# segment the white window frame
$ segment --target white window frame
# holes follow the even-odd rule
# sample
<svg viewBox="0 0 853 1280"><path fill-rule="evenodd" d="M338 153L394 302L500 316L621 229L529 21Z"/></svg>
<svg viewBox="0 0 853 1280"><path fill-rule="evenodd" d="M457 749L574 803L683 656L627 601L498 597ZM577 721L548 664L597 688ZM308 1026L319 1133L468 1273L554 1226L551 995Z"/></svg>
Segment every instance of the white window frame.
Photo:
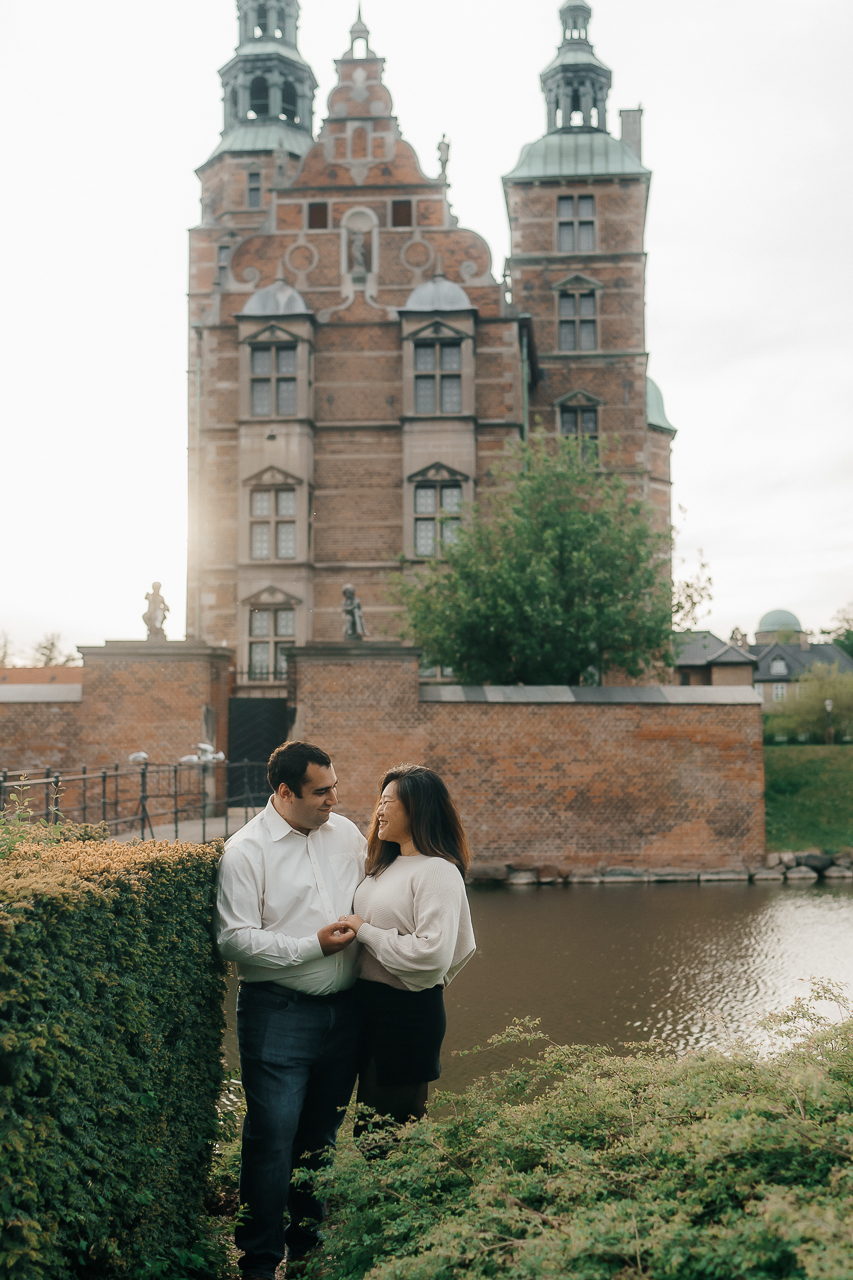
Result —
<svg viewBox="0 0 853 1280"><path fill-rule="evenodd" d="M257 485L252 488L249 495L250 526L249 531L249 557L255 563L293 564L298 558L298 495L295 486L277 485ZM267 529L267 543L270 554L262 556L255 555L256 535L260 542L264 534L255 534L255 530ZM292 540L293 555L284 556L278 554L284 540L283 530L288 530L287 536ZM263 496L268 496L267 514L262 514L262 501Z"/></svg>

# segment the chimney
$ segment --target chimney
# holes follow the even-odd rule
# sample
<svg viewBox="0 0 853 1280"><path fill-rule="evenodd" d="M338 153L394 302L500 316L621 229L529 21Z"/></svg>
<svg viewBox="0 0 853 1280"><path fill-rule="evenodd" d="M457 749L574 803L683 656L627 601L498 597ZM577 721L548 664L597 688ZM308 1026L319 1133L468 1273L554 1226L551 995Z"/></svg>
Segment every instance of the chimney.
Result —
<svg viewBox="0 0 853 1280"><path fill-rule="evenodd" d="M619 114L622 122L622 141L632 148L638 159L642 161L642 123L643 107L637 109L621 110Z"/></svg>

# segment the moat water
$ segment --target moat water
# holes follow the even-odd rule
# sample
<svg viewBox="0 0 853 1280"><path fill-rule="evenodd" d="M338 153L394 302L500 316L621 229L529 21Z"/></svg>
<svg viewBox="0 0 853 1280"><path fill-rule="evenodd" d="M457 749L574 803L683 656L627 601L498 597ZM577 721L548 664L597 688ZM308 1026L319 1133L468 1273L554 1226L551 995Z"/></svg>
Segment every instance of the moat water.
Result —
<svg viewBox="0 0 853 1280"><path fill-rule="evenodd" d="M757 1018L806 992L810 975L835 979L853 986L853 886L733 884L586 885L543 887L473 887L469 894L479 952L447 990L448 1032L444 1048L441 1088L459 1090L477 1076L506 1065L525 1051L503 1046L472 1057L453 1057L454 1051L482 1045L515 1017L540 1017L543 1031L560 1043L608 1045L618 1052L626 1042L660 1037L682 1050L723 1041L726 1033L750 1033ZM229 998L226 1049L229 1066L237 1068L233 983Z"/></svg>

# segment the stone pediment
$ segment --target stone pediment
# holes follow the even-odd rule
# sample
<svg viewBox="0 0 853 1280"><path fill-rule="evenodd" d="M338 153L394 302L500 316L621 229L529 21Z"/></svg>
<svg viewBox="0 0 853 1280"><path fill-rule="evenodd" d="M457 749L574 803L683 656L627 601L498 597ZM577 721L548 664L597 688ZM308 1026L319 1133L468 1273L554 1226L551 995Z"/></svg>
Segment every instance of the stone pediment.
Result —
<svg viewBox="0 0 853 1280"><path fill-rule="evenodd" d="M407 478L409 483L428 482L441 482L450 481L467 482L471 480L470 476L440 462L436 462L414 473Z"/></svg>
<svg viewBox="0 0 853 1280"><path fill-rule="evenodd" d="M252 333L240 340L242 344L262 342L278 342L283 341L297 343L305 340L305 335L294 332L284 328L280 324L273 323L256 332ZM240 319L252 319L252 317L236 317Z"/></svg>
<svg viewBox="0 0 853 1280"><path fill-rule="evenodd" d="M564 279L555 283L551 286L554 291L563 291L570 290L589 291L601 290L605 287L601 282L591 277L586 276L581 273L574 273Z"/></svg>
<svg viewBox="0 0 853 1280"><path fill-rule="evenodd" d="M463 339L470 338L471 334L457 328L443 321L430 321L406 335L407 340L414 340L428 335L437 339L449 337L456 339Z"/></svg>
<svg viewBox="0 0 853 1280"><path fill-rule="evenodd" d="M273 465L241 481L244 486L278 486L282 485L293 486L299 486L303 484L303 480Z"/></svg>
<svg viewBox="0 0 853 1280"><path fill-rule="evenodd" d="M576 390L566 394L555 401L555 405L560 406L574 406L581 407L585 406L596 407L604 403L602 399L588 392L581 390Z"/></svg>
<svg viewBox="0 0 853 1280"><path fill-rule="evenodd" d="M267 607L293 607L303 604L302 600L274 586L269 586L264 589L241 601L242 604L256 609Z"/></svg>

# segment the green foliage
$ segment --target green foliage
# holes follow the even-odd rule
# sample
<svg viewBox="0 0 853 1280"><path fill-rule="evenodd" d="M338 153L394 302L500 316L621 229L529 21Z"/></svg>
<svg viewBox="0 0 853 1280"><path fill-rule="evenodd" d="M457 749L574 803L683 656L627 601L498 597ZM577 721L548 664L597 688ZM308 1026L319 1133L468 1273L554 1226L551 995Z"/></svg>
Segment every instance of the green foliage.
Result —
<svg viewBox="0 0 853 1280"><path fill-rule="evenodd" d="M818 983L814 996L842 1000L843 1023L832 1026L819 1015L815 1000L803 1000L765 1025L779 1049L770 1055L744 1045L675 1058L658 1044L631 1046L628 1058L611 1057L606 1051L547 1044L543 1054L474 1084L463 1097L441 1096L442 1112L400 1131L397 1143L370 1151L371 1138L345 1144L323 1182L333 1195L328 1247L315 1272L330 1280L437 1280L548 1276L595 1280L651 1276L664 1280L776 1280L783 1277L834 1280L853 1275L853 1012L835 987ZM535 1022L516 1023L498 1042L536 1039Z"/></svg>
<svg viewBox="0 0 853 1280"><path fill-rule="evenodd" d="M37 844L17 842L0 867L0 1271L13 1280L74 1280L78 1277L176 1280L218 1274L223 1247L207 1232L202 1203L218 1128L216 1105L222 1082L221 1045L225 972L213 944L211 920L219 845L81 843Z"/></svg>
<svg viewBox="0 0 853 1280"><path fill-rule="evenodd" d="M835 619L835 628L829 632L830 639L849 656L853 659L853 601L843 609L838 612Z"/></svg>
<svg viewBox="0 0 853 1280"><path fill-rule="evenodd" d="M635 678L654 664L671 665L672 588L665 571L671 548L670 534L652 531L647 506L631 499L622 478L605 474L572 440L537 440L513 453L503 471L498 470L499 488L487 511L477 508L455 544L445 548L445 562L435 561L399 587L408 616L408 634L422 645L431 662L451 667L463 683L562 684L598 683L602 673L616 666Z"/></svg>
<svg viewBox="0 0 853 1280"><path fill-rule="evenodd" d="M838 741L845 736L853 736L853 672L839 672L838 663L831 665L816 663L810 670L788 686L788 697L781 710L766 716L766 736L785 735L790 738L800 736L823 740L827 724L826 699L833 700L832 720Z"/></svg>
<svg viewBox="0 0 853 1280"><path fill-rule="evenodd" d="M30 806L26 802L25 792L22 788L20 794L13 793L7 806L0 813L0 860L4 859L22 843L55 844L69 842L83 842L88 843L109 840L109 829L107 823L91 824L73 823L62 820L60 814L56 815L59 820L55 823L49 823L43 819L34 820Z"/></svg>
<svg viewBox="0 0 853 1280"><path fill-rule="evenodd" d="M765 789L767 845L769 849L798 851L816 847L837 852L840 848L853 846L853 746L792 745L765 747Z"/></svg>

